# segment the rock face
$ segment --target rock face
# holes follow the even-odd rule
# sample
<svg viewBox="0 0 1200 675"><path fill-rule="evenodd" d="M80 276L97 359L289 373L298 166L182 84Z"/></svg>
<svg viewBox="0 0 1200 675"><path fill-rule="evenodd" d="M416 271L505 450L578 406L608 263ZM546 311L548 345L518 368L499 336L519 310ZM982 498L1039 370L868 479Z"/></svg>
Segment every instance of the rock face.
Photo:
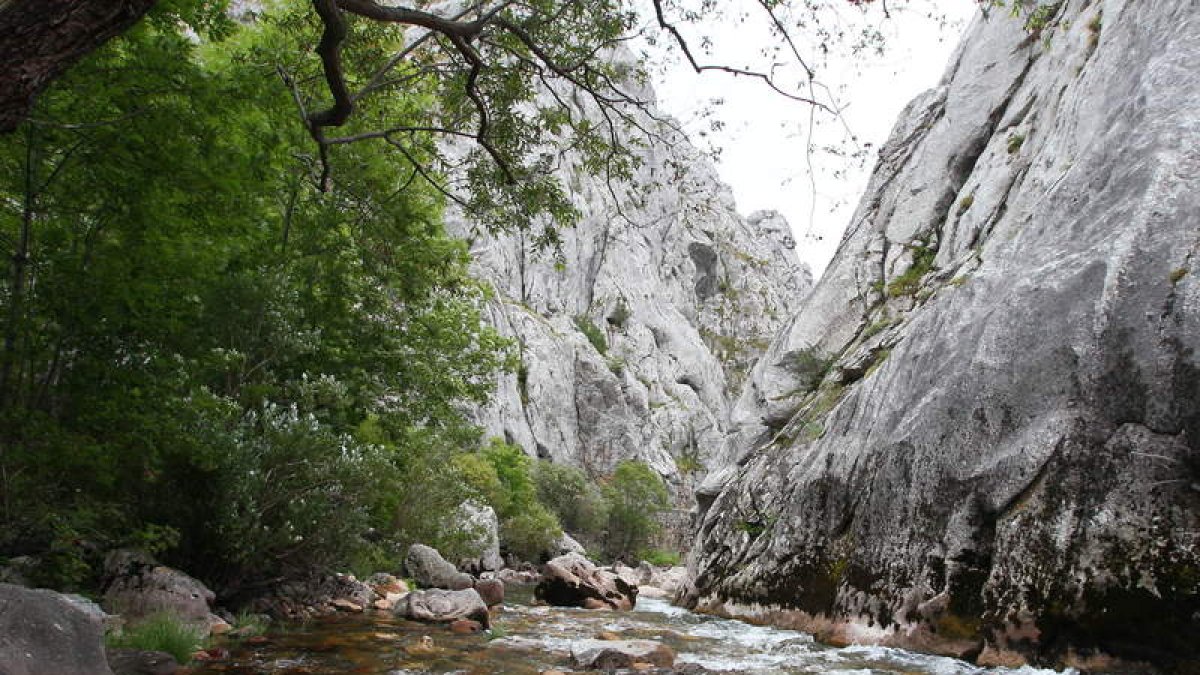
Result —
<svg viewBox="0 0 1200 675"><path fill-rule="evenodd" d="M664 135L666 142L638 150L642 163L632 181L609 184L604 177L584 177L569 155L559 172L583 218L575 228L562 230L561 265L551 253L536 253L528 233L492 234L452 213L448 215L447 229L470 241L474 273L497 289L497 296L488 309L489 322L520 345L520 371L502 378L491 406L478 412L478 420L491 434L517 444L538 457L585 468L595 476L610 473L621 459L642 459L666 478L683 509L692 505L692 489L728 433L731 405L750 367L811 286L811 275L797 260L789 227L778 214L765 212L739 217L730 192L705 157L679 135L643 114L639 123ZM638 89L636 96L652 101L653 92Z"/></svg>
<svg viewBox="0 0 1200 675"><path fill-rule="evenodd" d="M629 610L635 606L638 592L638 586L615 572L598 568L579 554L568 554L551 560L544 567L541 580L535 588L535 597L551 605L603 609Z"/></svg>
<svg viewBox="0 0 1200 675"><path fill-rule="evenodd" d="M977 20L939 87L911 102L883 150L874 177L826 275L756 367L736 412L741 425L723 471L711 475L700 495L705 510L691 562L697 577L688 599L695 606L792 624L831 638L890 643L977 658L982 663L1095 664L1106 655L1186 673L1200 670L1200 555L1200 219L1200 13L1194 0L1071 0L1039 10L1050 17L1042 27L998 11Z"/></svg>
<svg viewBox="0 0 1200 675"><path fill-rule="evenodd" d="M34 590L0 582L0 673L7 675L113 675L106 661L103 645L103 629L101 621L60 595L48 590Z"/></svg>

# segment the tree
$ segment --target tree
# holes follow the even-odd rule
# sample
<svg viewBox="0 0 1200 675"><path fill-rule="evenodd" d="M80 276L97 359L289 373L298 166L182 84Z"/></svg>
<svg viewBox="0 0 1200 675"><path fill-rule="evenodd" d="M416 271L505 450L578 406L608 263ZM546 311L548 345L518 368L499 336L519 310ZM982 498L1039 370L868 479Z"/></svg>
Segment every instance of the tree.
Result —
<svg viewBox="0 0 1200 675"><path fill-rule="evenodd" d="M643 462L627 460L620 463L604 489L609 506L609 524L608 543L610 556L618 557L637 554L661 528L657 518L669 506L669 495L661 477Z"/></svg>

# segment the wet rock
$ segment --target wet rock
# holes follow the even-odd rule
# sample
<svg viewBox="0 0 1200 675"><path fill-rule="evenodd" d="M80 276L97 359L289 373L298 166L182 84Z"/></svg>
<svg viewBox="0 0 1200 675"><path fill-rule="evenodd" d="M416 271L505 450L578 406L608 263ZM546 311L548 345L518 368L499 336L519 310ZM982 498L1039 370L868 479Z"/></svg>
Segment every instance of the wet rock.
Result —
<svg viewBox="0 0 1200 675"><path fill-rule="evenodd" d="M473 585L473 578L468 574L458 571L456 567L444 559L436 549L420 544L415 544L410 547L405 559L405 567L420 587L453 590L470 589Z"/></svg>
<svg viewBox="0 0 1200 675"><path fill-rule="evenodd" d="M172 675L180 669L180 665L171 654L165 652L115 648L106 650L107 661L114 675Z"/></svg>
<svg viewBox="0 0 1200 675"><path fill-rule="evenodd" d="M461 590L432 589L413 591L397 604L393 611L397 616L417 621L433 623L448 623L460 619L470 619L478 622L485 627L490 627L490 617L487 606L479 594L472 588Z"/></svg>
<svg viewBox="0 0 1200 675"><path fill-rule="evenodd" d="M482 632L484 628L482 624L476 621L467 619L459 619L449 623L449 630L454 633L459 634L470 634Z"/></svg>
<svg viewBox="0 0 1200 675"><path fill-rule="evenodd" d="M101 622L59 594L44 589L34 590L0 582L0 673L7 675L112 675L103 651L103 628Z"/></svg>
<svg viewBox="0 0 1200 675"><path fill-rule="evenodd" d="M151 557L138 551L118 550L109 554L104 562L105 588L102 605L108 612L119 615L130 625L150 617L165 614L208 631L222 621L212 613L211 605L215 598L214 593L198 580L178 570L159 564Z"/></svg>
<svg viewBox="0 0 1200 675"><path fill-rule="evenodd" d="M347 601L361 608L371 606L376 596L373 587L347 574L313 576L308 579L286 582L273 587L267 594L253 598L245 603L245 608L253 612L262 613L275 618L291 620L302 620L336 611L335 602L339 600Z"/></svg>
<svg viewBox="0 0 1200 675"><path fill-rule="evenodd" d="M474 588L479 594L486 604L490 607L502 604L505 596L505 586L503 582L497 579L482 579L475 582Z"/></svg>
<svg viewBox="0 0 1200 675"><path fill-rule="evenodd" d="M648 664L653 667L668 668L674 665L675 653L670 647L651 640L580 640L571 643L571 660L576 667L598 670L613 670L631 668L636 664Z"/></svg>
<svg viewBox="0 0 1200 675"><path fill-rule="evenodd" d="M544 566L542 579L535 589L535 597L551 605L626 610L632 609L636 602L638 587L612 572L598 568L585 558L576 554L568 554L554 559Z"/></svg>

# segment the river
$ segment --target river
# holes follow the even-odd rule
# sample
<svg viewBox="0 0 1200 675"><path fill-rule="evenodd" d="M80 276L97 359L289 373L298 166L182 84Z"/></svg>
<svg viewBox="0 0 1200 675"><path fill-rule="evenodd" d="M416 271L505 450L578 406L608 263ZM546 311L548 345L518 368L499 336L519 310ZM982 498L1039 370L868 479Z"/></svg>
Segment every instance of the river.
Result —
<svg viewBox="0 0 1200 675"><path fill-rule="evenodd" d="M532 605L531 588L510 587L506 605L494 622L493 634L456 635L441 627L367 614L342 614L300 625L280 627L267 635L265 645L229 645L231 658L201 666L196 675L271 673L279 675L342 673L397 675L433 673L534 675L548 669L570 670L570 642L612 632L620 637L658 640L676 650L676 665L696 664L710 671L759 675L789 675L807 673L850 675L917 674L950 675L1050 675L1053 671L1033 669L985 669L957 660L880 647L856 646L837 648L822 645L805 633L698 615L658 599L641 598L632 612L588 610ZM419 646L424 635L433 639L432 652Z"/></svg>

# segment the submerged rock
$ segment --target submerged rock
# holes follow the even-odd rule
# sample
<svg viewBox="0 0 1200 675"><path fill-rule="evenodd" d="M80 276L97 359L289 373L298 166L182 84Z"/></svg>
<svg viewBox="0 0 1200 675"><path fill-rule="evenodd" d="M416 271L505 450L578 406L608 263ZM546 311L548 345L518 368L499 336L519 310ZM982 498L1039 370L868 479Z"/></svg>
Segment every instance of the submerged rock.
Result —
<svg viewBox="0 0 1200 675"><path fill-rule="evenodd" d="M7 675L112 675L103 650L103 627L102 622L56 592L42 589L35 590L0 582L0 673Z"/></svg>
<svg viewBox="0 0 1200 675"><path fill-rule="evenodd" d="M585 558L576 554L568 554L554 559L544 566L541 580L535 588L535 598L552 605L582 607L590 609L602 609L631 610L636 603L638 587L614 572L598 568Z"/></svg>
<svg viewBox="0 0 1200 675"><path fill-rule="evenodd" d="M638 665L646 665L660 667L670 667L674 664L675 654L668 646L649 640L580 640L572 642L570 648L572 662L576 667L607 671L612 670L633 668Z"/></svg>

